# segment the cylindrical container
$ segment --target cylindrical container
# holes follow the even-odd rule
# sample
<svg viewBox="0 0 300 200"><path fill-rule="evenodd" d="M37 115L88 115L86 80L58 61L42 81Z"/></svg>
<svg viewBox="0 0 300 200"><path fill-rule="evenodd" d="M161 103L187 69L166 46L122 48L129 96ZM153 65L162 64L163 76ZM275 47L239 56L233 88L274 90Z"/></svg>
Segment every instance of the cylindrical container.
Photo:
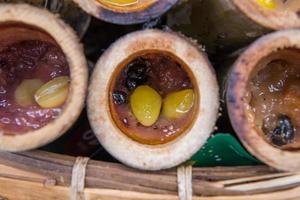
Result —
<svg viewBox="0 0 300 200"><path fill-rule="evenodd" d="M76 35L73 30L54 15L44 10L26 5L21 4L15 5L1 4L0 9L0 111L0 150L17 151L26 150L36 148L51 142L63 134L75 121L79 115L84 105L87 83L87 66L82 47Z"/></svg>
<svg viewBox="0 0 300 200"><path fill-rule="evenodd" d="M117 24L136 24L145 22L154 18L158 17L164 13L172 7L178 0L128 0L130 1L122 0L73 0L84 10L88 13L99 19L112 23Z"/></svg>
<svg viewBox="0 0 300 200"><path fill-rule="evenodd" d="M62 19L67 23L71 25L77 33L81 39L83 37L89 26L91 18L91 16L89 15L81 9L71 0L62 0L64 1L58 0L0 0L0 3L24 3L32 5L43 8L46 8L53 13L58 14L59 14Z"/></svg>
<svg viewBox="0 0 300 200"><path fill-rule="evenodd" d="M90 24L91 18L91 16L89 15L84 11L75 3L71 0L47 0L45 6L48 10L52 12L52 13L59 14L62 19L74 29L79 37L82 38L85 34Z"/></svg>
<svg viewBox="0 0 300 200"><path fill-rule="evenodd" d="M271 166L281 170L294 171L300 169L299 136L300 138L300 34L300 30L285 30L266 35L258 40L247 49L238 59L231 70L229 77L227 91L227 102L228 112L233 126L240 139L246 148L255 156L262 161Z"/></svg>
<svg viewBox="0 0 300 200"><path fill-rule="evenodd" d="M47 0L0 0L0 3L24 3L32 5L39 7L45 7L47 3Z"/></svg>
<svg viewBox="0 0 300 200"><path fill-rule="evenodd" d="M217 118L219 102L218 93L218 87L214 71L205 54L200 50L196 44L178 34L156 30L145 30L128 34L117 41L103 54L97 63L93 73L89 89L88 104L88 115L93 130L104 148L112 155L120 161L130 166L141 169L156 170L173 167L189 159L206 141L213 129Z"/></svg>
<svg viewBox="0 0 300 200"><path fill-rule="evenodd" d="M206 46L207 52L212 54L227 53L248 44L258 37L271 30L275 30L300 27L299 6L299 0L288 0L283 4L281 0L273 0L269 1L265 0L249 0L245 1L235 0L190 0L181 4L170 11L167 16L167 25L172 29L183 33L198 40L202 44ZM274 3L270 6L270 2ZM261 2L269 2L269 3L263 3Z"/></svg>

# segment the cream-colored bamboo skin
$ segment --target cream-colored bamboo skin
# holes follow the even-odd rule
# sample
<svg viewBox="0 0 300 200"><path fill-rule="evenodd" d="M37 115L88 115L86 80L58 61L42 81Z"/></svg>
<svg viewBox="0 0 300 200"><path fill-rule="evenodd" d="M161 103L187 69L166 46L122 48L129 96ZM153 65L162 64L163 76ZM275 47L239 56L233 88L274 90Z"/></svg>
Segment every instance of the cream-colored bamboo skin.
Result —
<svg viewBox="0 0 300 200"><path fill-rule="evenodd" d="M249 103L245 101L245 96L248 90L248 84L259 63L269 57L275 52L282 50L280 49L290 48L300 50L300 30L284 30L269 34L259 39L251 45L243 53L234 64L229 76L227 91L227 104L229 116L232 124L239 138L248 151L265 163L277 169L288 171L300 171L300 151L294 151L282 150L273 146L266 141L256 129L256 127L248 119L247 112Z"/></svg>
<svg viewBox="0 0 300 200"><path fill-rule="evenodd" d="M239 1L241 0L233 0L234 4L248 17L256 23L266 28L268 28L274 30L278 30L296 28L300 28L300 15L295 11L284 10L284 11L280 9L269 9L262 6L255 0Z"/></svg>
<svg viewBox="0 0 300 200"><path fill-rule="evenodd" d="M196 45L185 38L174 33L155 30L144 30L135 32L127 35L115 42L101 57L97 63L91 79L91 83L89 88L88 105L88 114L91 125L100 142L108 152L122 162L132 167L150 170L158 170L173 167L183 162L191 157L206 141L213 129L218 115L219 100L217 83L215 73L204 52L200 51ZM161 145L144 145L130 139L117 128L111 118L109 107L109 87L111 77L118 65L129 57L145 50L162 51L167 52L177 57L182 60L192 73L195 78L194 90L200 97L195 104L199 106L199 112L195 115L194 124L182 136L171 142Z"/></svg>
<svg viewBox="0 0 300 200"><path fill-rule="evenodd" d="M4 134L3 130L0 131L0 150L11 151L22 151L37 148L51 142L61 136L64 132L68 130L78 117L83 109L86 92L88 75L86 59L83 52L83 48L78 38L73 30L56 16L45 10L22 4L15 5L11 4L0 4L0 23L14 22L35 27L42 30L53 38L53 42L55 41L60 47L66 56L70 70L70 76L71 80L69 93L61 114L56 119L40 129L23 134L13 135L14 136Z"/></svg>

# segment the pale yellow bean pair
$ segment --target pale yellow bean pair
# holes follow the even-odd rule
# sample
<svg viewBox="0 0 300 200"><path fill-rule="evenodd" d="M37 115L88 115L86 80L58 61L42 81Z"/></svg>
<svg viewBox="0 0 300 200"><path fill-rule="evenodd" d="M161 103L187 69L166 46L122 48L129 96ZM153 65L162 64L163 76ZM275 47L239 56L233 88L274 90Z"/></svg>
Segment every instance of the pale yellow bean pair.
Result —
<svg viewBox="0 0 300 200"><path fill-rule="evenodd" d="M176 119L181 117L189 111L193 107L194 101L194 93L192 89L187 89L176 92L171 93L166 96L163 102L160 95L152 88L148 86L144 85L145 86L140 86L136 88L130 98L130 103L132 111L135 116L140 123L145 126L151 126L157 121L160 114L161 108L163 105L162 111L162 115L170 119Z"/></svg>
<svg viewBox="0 0 300 200"><path fill-rule="evenodd" d="M21 106L25 107L33 105L36 103L43 108L53 108L58 107L64 104L64 103L67 98L69 89L70 81L69 77L65 76L61 76L53 79L46 83L44 83L39 79L24 79L21 83L16 89L14 93L14 97L16 102Z"/></svg>

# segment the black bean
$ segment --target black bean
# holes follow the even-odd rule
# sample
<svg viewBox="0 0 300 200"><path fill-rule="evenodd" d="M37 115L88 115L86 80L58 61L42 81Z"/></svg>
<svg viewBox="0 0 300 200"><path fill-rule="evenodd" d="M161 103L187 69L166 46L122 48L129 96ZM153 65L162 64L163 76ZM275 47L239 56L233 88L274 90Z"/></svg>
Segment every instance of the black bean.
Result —
<svg viewBox="0 0 300 200"><path fill-rule="evenodd" d="M278 118L279 124L273 131L270 137L272 143L278 146L286 145L287 144L292 142L295 136L295 131L291 120L288 116L284 115L280 115Z"/></svg>
<svg viewBox="0 0 300 200"><path fill-rule="evenodd" d="M145 65L134 65L130 67L127 73L128 77L134 79L142 80L143 79L147 76L147 66Z"/></svg>
<svg viewBox="0 0 300 200"><path fill-rule="evenodd" d="M127 88L130 90L132 90L136 88L139 84L137 80L136 79L132 79L128 78L126 79L126 83L125 83Z"/></svg>
<svg viewBox="0 0 300 200"><path fill-rule="evenodd" d="M114 99L114 103L118 105L120 105L126 103L127 103L127 98L128 98L126 93L122 91L114 91L112 95L113 99Z"/></svg>
<svg viewBox="0 0 300 200"><path fill-rule="evenodd" d="M150 72L150 63L143 59L139 58L131 62L128 66L127 76L125 81L125 85L129 90L133 90L134 89L138 86L143 84L147 81L148 75L149 70Z"/></svg>

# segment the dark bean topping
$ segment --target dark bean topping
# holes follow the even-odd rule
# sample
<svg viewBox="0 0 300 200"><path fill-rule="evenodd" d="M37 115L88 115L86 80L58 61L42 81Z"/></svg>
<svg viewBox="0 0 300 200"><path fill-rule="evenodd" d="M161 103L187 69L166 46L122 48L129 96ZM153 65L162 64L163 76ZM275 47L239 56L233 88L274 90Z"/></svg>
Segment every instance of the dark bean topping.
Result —
<svg viewBox="0 0 300 200"><path fill-rule="evenodd" d="M147 81L148 75L149 70L150 72L150 63L147 61L141 58L140 58L133 61L129 64L128 65L127 77L125 81L125 84L128 89L131 90L135 89L138 86L143 84Z"/></svg>
<svg viewBox="0 0 300 200"><path fill-rule="evenodd" d="M136 88L139 84L137 80L136 79L132 79L128 78L126 79L126 83L125 83L127 88L130 90L132 90Z"/></svg>
<svg viewBox="0 0 300 200"><path fill-rule="evenodd" d="M151 70L149 74L149 83L150 81L152 87L159 91L164 96L168 94L169 93L177 91L181 89L185 89L193 87L190 79L188 75L181 65L170 58L165 56L156 56L154 57L150 57L152 66L151 65Z"/></svg>
<svg viewBox="0 0 300 200"><path fill-rule="evenodd" d="M127 103L127 94L125 92L121 91L114 91L112 95L113 99L114 99L114 103L118 105L120 105L126 103Z"/></svg>
<svg viewBox="0 0 300 200"><path fill-rule="evenodd" d="M137 60L132 62L128 65L129 68L127 74L129 78L136 79L144 79L147 75L146 73L148 72L150 65L150 63L148 61L140 59Z"/></svg>
<svg viewBox="0 0 300 200"><path fill-rule="evenodd" d="M285 144L291 143L295 136L295 133L293 125L290 118L288 116L284 115L280 115L278 118L279 124L273 131L270 137L272 143L278 146L287 145Z"/></svg>

